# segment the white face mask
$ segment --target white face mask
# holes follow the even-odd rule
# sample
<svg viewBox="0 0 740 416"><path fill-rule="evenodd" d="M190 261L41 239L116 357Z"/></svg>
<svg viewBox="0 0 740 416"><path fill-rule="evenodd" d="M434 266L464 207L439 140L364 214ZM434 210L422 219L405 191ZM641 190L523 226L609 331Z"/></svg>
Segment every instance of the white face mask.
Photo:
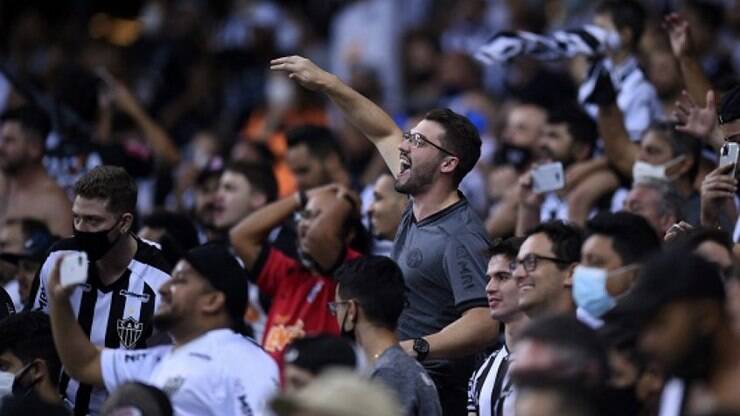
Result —
<svg viewBox="0 0 740 416"><path fill-rule="evenodd" d="M685 155L681 155L661 165L653 165L643 161L636 161L634 164L632 173L634 182L645 178L656 179L664 181L672 181L676 177L671 177L667 174L667 170L685 159Z"/></svg>
<svg viewBox="0 0 740 416"><path fill-rule="evenodd" d="M2 371L0 374L0 398L7 396L12 394L12 388L15 378L15 374L13 373Z"/></svg>

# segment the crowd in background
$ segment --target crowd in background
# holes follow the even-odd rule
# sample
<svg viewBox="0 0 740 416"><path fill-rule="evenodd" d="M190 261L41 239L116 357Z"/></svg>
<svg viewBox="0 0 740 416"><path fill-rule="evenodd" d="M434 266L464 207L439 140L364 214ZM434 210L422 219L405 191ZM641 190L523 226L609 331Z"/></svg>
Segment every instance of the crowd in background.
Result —
<svg viewBox="0 0 740 416"><path fill-rule="evenodd" d="M740 255L737 179L731 144L740 142L740 0L525 0L282 0L142 0L127 2L2 2L0 14L0 278L8 298L0 309L19 312L0 323L0 379L0 391L21 399L4 403L8 411L110 414L120 407L159 403L142 414L268 414L357 415L471 415L606 414L715 415L740 413L735 391L740 379L740 284L734 266ZM87 282L70 290L59 278L65 252L86 252L91 266ZM562 187L539 193L538 168L559 162ZM199 378L194 388L177 373L185 367ZM211 363L192 364L182 351Z"/></svg>

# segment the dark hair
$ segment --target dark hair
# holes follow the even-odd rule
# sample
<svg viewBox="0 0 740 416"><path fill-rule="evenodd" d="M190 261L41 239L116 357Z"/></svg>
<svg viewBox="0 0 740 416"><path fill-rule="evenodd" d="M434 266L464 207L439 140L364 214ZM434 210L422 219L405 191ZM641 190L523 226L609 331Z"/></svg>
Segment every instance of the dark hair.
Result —
<svg viewBox="0 0 740 416"><path fill-rule="evenodd" d="M502 255L508 258L512 258L512 259L516 257L521 246L525 239L524 237L511 237L506 239L496 239L491 245L488 251L488 257L490 258L498 255Z"/></svg>
<svg viewBox="0 0 740 416"><path fill-rule="evenodd" d="M661 243L655 231L644 217L624 211L614 213L606 212L599 214L587 222L586 227L587 234L586 239L594 235L602 235L610 238L614 249L620 257L624 266L642 261L660 249Z"/></svg>
<svg viewBox="0 0 740 416"><path fill-rule="evenodd" d="M714 1L700 0L688 0L683 3L685 8L696 16L700 22L713 32L719 31L724 23L724 13L723 6L719 3Z"/></svg>
<svg viewBox="0 0 740 416"><path fill-rule="evenodd" d="M676 130L677 123L673 122L659 122L651 125L645 132L655 131L665 138L671 148L674 158L684 154L688 157L692 157L694 162L691 168L687 173L688 177L692 182L695 179L698 172L701 158L701 144L700 140L688 134Z"/></svg>
<svg viewBox="0 0 740 416"><path fill-rule="evenodd" d="M697 227L681 238L679 238L675 245L680 246L690 251L695 251L703 242L713 242L718 244L729 251L732 257L733 247L734 245L731 237L727 232L717 229L702 227Z"/></svg>
<svg viewBox="0 0 740 416"><path fill-rule="evenodd" d="M344 338L327 334L318 334L293 340L285 349L283 353L283 362L300 368L306 370L315 375L331 367L347 367L351 369L355 369L357 365L357 356L350 341Z"/></svg>
<svg viewBox="0 0 740 416"><path fill-rule="evenodd" d="M286 137L288 148L295 147L301 145L305 145L312 156L321 159L328 157L332 154L336 154L342 160L342 152L337 139L333 131L326 127L315 125L302 125L287 131Z"/></svg>
<svg viewBox="0 0 740 416"><path fill-rule="evenodd" d="M25 131L30 132L34 135L36 140L40 141L43 145L51 129L51 123L47 114L38 108L30 106L24 106L7 110L0 115L0 123L4 123L10 121L18 122Z"/></svg>
<svg viewBox="0 0 740 416"><path fill-rule="evenodd" d="M639 186L651 189L659 194L660 204L658 208L660 215L673 214L679 222L684 216L682 207L684 199L678 193L675 188L671 183L659 179L648 177L646 177L634 182L632 188Z"/></svg>
<svg viewBox="0 0 740 416"><path fill-rule="evenodd" d="M445 133L441 140L443 146L454 154L459 158L459 164L453 174L453 180L456 185L470 172L479 160L481 152L481 139L479 133L476 128L469 119L448 109L433 109L424 115L425 120L433 121L439 123L443 128Z"/></svg>
<svg viewBox="0 0 740 416"><path fill-rule="evenodd" d="M194 224L189 217L183 214L170 212L165 210L155 210L152 214L142 219L142 226L164 229L165 233L159 241L163 252L169 264L173 265L189 250L199 245L198 234Z"/></svg>
<svg viewBox="0 0 740 416"><path fill-rule="evenodd" d="M565 106L556 106L548 111L547 121L551 124L566 124L568 132L571 136L574 142L588 147L592 152L595 147L598 136L599 137L597 125L592 118L577 106L574 104Z"/></svg>
<svg viewBox="0 0 740 416"><path fill-rule="evenodd" d="M107 207L109 211L116 213L135 213L137 202L137 186L134 180L123 168L105 165L96 167L91 170L78 179L74 186L74 191L77 196L89 199L102 199L107 201Z"/></svg>
<svg viewBox="0 0 740 416"><path fill-rule="evenodd" d="M345 263L333 274L339 286L338 293L345 299L356 299L370 322L394 332L406 301L404 280L402 272L396 263L388 257L380 256L368 256Z"/></svg>
<svg viewBox="0 0 740 416"><path fill-rule="evenodd" d="M266 164L254 163L239 161L229 163L223 172L233 172L244 176L248 183L257 190L265 195L268 203L277 200L278 190L278 185L272 167Z"/></svg>
<svg viewBox="0 0 740 416"><path fill-rule="evenodd" d="M631 30L632 34L632 44L628 45L633 49L637 47L645 27L647 14L643 6L637 0L606 0L599 4L596 10L596 14L608 14L617 29L622 30L626 28Z"/></svg>
<svg viewBox="0 0 740 416"><path fill-rule="evenodd" d="M519 341L527 339L544 343L549 345L554 349L567 354L567 360L573 360L567 364L581 368L578 374L569 374L565 375L544 370L544 374L536 375L541 379L561 380L568 377L578 377L570 380L576 385L588 388L598 388L608 379L609 368L606 350L601 340L596 332L573 316L563 314L547 316L533 321L523 329L518 338Z"/></svg>
<svg viewBox="0 0 740 416"><path fill-rule="evenodd" d="M0 322L0 353L8 351L14 355L25 365L36 359L44 360L48 369L50 380L56 384L62 368L60 360L54 345L49 317L45 313L38 311L28 311L11 315Z"/></svg>
<svg viewBox="0 0 740 416"><path fill-rule="evenodd" d="M527 237L540 233L545 234L552 244L552 251L556 258L563 260L569 263L579 262L581 258L581 248L583 241L583 234L580 228L573 224L567 223L560 220L547 221L536 226L528 232ZM567 268L569 264L557 264L558 268L563 269Z"/></svg>

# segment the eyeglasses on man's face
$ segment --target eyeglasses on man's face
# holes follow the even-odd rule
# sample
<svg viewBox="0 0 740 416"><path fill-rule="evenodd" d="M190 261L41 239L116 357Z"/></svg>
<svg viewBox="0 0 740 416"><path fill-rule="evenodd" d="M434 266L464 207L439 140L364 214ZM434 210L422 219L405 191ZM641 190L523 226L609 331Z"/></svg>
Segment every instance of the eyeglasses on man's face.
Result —
<svg viewBox="0 0 740 416"><path fill-rule="evenodd" d="M513 259L510 264L509 268L512 273L516 270L519 265L521 264L526 272L532 272L536 270L538 266L538 262L541 260L545 260L550 261L561 264L567 264L572 262L565 260L553 257L543 256L532 253L526 255L523 259Z"/></svg>
<svg viewBox="0 0 740 416"><path fill-rule="evenodd" d="M348 304L352 301L351 300L348 300L344 301L328 302L327 306L328 306L329 311L332 316L337 316L338 305L343 305Z"/></svg>
<svg viewBox="0 0 740 416"><path fill-rule="evenodd" d="M414 148L420 148L427 144L432 146L442 152L454 157L458 157L455 154L432 142L420 133L416 132L415 133L409 132L405 132L403 135L403 140L410 143Z"/></svg>

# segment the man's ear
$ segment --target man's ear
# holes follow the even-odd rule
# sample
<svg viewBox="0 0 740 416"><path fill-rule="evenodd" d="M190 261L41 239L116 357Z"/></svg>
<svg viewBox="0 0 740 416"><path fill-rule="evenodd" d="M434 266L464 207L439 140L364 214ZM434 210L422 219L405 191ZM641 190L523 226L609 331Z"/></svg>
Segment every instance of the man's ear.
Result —
<svg viewBox="0 0 740 416"><path fill-rule="evenodd" d="M134 217L133 214L129 213L125 213L122 215L123 225L121 229L123 233L126 233L132 230Z"/></svg>
<svg viewBox="0 0 740 416"><path fill-rule="evenodd" d="M215 290L210 293L205 294L206 298L203 307L204 312L211 313L215 313L220 310L225 308L225 294L220 291Z"/></svg>
<svg viewBox="0 0 740 416"><path fill-rule="evenodd" d="M458 167L459 163L459 158L450 156L446 156L440 166L440 172L445 173L451 173Z"/></svg>
<svg viewBox="0 0 740 416"><path fill-rule="evenodd" d="M573 281L573 276L575 269L578 265L578 263L571 263L573 264L569 265L565 272L566 272L566 276L563 282L564 287L568 287L568 288L572 287Z"/></svg>

